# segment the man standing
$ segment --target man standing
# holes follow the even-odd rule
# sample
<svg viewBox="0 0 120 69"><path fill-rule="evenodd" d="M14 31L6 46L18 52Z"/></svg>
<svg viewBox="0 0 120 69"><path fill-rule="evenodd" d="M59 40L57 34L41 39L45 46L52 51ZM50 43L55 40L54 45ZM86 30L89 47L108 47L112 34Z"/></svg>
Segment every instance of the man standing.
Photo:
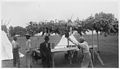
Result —
<svg viewBox="0 0 120 69"><path fill-rule="evenodd" d="M80 47L83 51L83 56L84 54L83 60L81 64L81 67L85 68L90 66L93 67L93 65L91 57L91 53L90 53L88 44L85 40L84 37L80 37L78 41L80 42L78 43L73 41L72 39L68 38L68 39L76 45L77 45L79 49Z"/></svg>
<svg viewBox="0 0 120 69"><path fill-rule="evenodd" d="M28 33L26 36L27 41L26 42L26 66L30 68L31 66L32 68L32 59L31 55L32 51L31 42L30 35Z"/></svg>
<svg viewBox="0 0 120 69"><path fill-rule="evenodd" d="M52 61L51 52L50 46L49 39L48 35L47 37L46 35L44 39L45 41L44 42L40 44L40 49L42 60L43 67L51 67L52 62L51 64Z"/></svg>
<svg viewBox="0 0 120 69"><path fill-rule="evenodd" d="M16 67L16 63L19 68L20 66L20 62L19 51L19 47L20 49L18 42L17 41L17 37L13 37L12 45L13 53L13 66Z"/></svg>

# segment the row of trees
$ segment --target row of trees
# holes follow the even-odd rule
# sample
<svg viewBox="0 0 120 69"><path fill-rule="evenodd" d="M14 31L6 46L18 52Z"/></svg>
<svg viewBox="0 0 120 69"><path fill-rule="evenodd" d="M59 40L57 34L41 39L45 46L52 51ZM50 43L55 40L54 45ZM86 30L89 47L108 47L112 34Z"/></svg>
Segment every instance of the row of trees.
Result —
<svg viewBox="0 0 120 69"><path fill-rule="evenodd" d="M18 35L23 36L25 35L27 31L26 30L25 28L18 26L14 27L10 26L9 28L9 32L10 36Z"/></svg>
<svg viewBox="0 0 120 69"><path fill-rule="evenodd" d="M112 33L118 33L118 22L117 18L115 18L113 14L109 13L105 13L101 12L102 13L97 13L93 16L88 17L87 19L81 20L77 19L73 21L70 19L66 21L64 20L60 20L57 22L52 20L48 22L38 22L40 23L33 22L31 21L27 27L26 26L27 31L33 35L36 33L38 33L42 31L45 32L57 33L62 35L65 34L66 29L67 31L66 27L72 27L75 31L76 29L81 36L83 34L81 33L86 33L86 31L96 31L97 35L99 31L100 32L102 33L100 34L104 34L106 36L111 34Z"/></svg>
<svg viewBox="0 0 120 69"><path fill-rule="evenodd" d="M99 36L98 32L99 32L104 35L106 36L109 35L114 34L118 34L118 23L119 23L117 18L115 18L113 14L109 13L105 13L101 12L100 13L96 13L94 16L90 16L87 18L83 20L80 20L78 17L77 19L73 21L70 19L66 21L65 20L61 20L55 21L57 20L46 21L42 21L38 23L36 22L32 22L34 21L29 22L27 26L25 28L18 26L14 27L10 26L9 29L9 34L12 36L17 35L15 34L22 36L23 36L28 33L32 36L37 33L43 32L44 33L57 33L61 35L65 34L67 34L65 33L70 31L70 27L72 27L72 29L78 31L79 34L81 35L86 34L87 31L92 31L92 36L93 34L93 31L96 31L97 35L97 39L98 51L99 49L99 40L98 36ZM2 25L2 30L6 31L7 32L8 32L5 25ZM94 42L92 42L92 46L93 46ZM93 41L93 36L92 37L92 41Z"/></svg>
<svg viewBox="0 0 120 69"><path fill-rule="evenodd" d="M68 28L71 27L74 29L72 30L77 30L80 35L82 35L83 32L85 35L86 31L96 31L96 32L98 36L98 32L102 32L100 33L103 34L106 36L114 33L114 34L118 33L118 19L114 17L114 15L110 13L106 13L100 12L101 13L97 13L93 16L90 16L87 18L83 20L80 20L78 17L77 19L73 21L71 19L64 21L66 20L61 20L55 21L57 20L46 21L42 21L38 23L36 22L31 21L25 28L18 26L14 27L10 26L9 28L9 32L11 36L14 36L16 34L23 36L28 33L32 35L32 36L37 33L41 32L52 33L57 33L61 35L65 34L68 29L69 32Z"/></svg>

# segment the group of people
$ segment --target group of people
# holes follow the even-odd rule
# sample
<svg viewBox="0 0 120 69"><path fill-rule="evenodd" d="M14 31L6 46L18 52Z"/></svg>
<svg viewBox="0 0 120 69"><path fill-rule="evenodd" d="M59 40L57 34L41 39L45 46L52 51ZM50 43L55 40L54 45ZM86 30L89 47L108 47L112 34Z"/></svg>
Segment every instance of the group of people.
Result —
<svg viewBox="0 0 120 69"><path fill-rule="evenodd" d="M93 67L93 65L91 57L91 53L90 53L88 44L85 40L84 37L80 37L78 41L80 43L75 42L71 39L69 37L65 37L74 44L80 49L84 52L83 53L84 56L82 60L81 67L86 67L90 66ZM43 67L51 67L52 65L52 56L51 49L49 41L49 36L45 36L44 41L45 42L41 43L39 49L40 47L40 52L42 59L42 63ZM20 63L19 52L20 47L17 41L17 37L13 37L12 46L13 44L13 65L16 66L16 64L19 68L20 67ZM26 43L26 65L27 67L31 67L32 65L32 56L31 58L32 49L30 35L26 35L26 40L27 38Z"/></svg>
<svg viewBox="0 0 120 69"><path fill-rule="evenodd" d="M52 55L50 47L49 38L48 36L45 36L44 41L45 42L41 43L39 48L42 59L42 63L43 67L51 67L52 65L52 56L50 55ZM19 44L17 40L17 37L15 36L14 35L12 43L13 55L13 66L15 67L17 67L15 66L20 67L20 63L19 50L21 47L20 48ZM26 67L30 67L28 68L32 67L32 47L31 42L32 44L30 37L30 35L26 35L26 46L25 50L26 54L25 52L26 58Z"/></svg>
<svg viewBox="0 0 120 69"><path fill-rule="evenodd" d="M20 62L19 49L21 48L19 42L18 44L17 37L15 35L13 38L12 44L13 58L13 66L16 67L20 67ZM29 35L26 35L26 40L27 38L26 45L26 65L27 67L31 67L31 58L30 53L31 55L31 48L32 50L31 46L31 42L30 37Z"/></svg>

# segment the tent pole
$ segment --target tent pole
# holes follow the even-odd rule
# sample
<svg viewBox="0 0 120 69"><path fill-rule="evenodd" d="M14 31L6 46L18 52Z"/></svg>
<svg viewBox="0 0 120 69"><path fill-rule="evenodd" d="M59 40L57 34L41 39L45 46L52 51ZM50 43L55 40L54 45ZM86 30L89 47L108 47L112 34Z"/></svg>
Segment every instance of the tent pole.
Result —
<svg viewBox="0 0 120 69"><path fill-rule="evenodd" d="M99 35L97 30L97 41L98 49L98 53L100 53L99 46L99 38L98 37Z"/></svg>
<svg viewBox="0 0 120 69"><path fill-rule="evenodd" d="M99 47L99 38L98 37L99 35L97 30L97 39L98 51L95 51L95 53L98 59L103 66L104 64L99 54L100 54Z"/></svg>
<svg viewBox="0 0 120 69"><path fill-rule="evenodd" d="M94 61L94 51L93 42L94 44L93 35L93 29L92 32L92 49L93 47L92 51L93 49L92 53L93 63Z"/></svg>

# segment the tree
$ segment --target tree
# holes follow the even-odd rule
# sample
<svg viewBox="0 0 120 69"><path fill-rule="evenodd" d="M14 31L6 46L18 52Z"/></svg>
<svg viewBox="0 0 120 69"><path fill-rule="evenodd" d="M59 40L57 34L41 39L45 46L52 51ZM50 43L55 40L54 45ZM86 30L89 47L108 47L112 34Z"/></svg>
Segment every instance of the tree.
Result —
<svg viewBox="0 0 120 69"><path fill-rule="evenodd" d="M95 18L92 16L91 16L86 19L84 21L85 24L84 27L85 28L90 31L92 31L92 47L94 42L93 43L94 39L93 41L93 32L95 29L94 28L94 24ZM94 52L93 54L93 60L94 58Z"/></svg>
<svg viewBox="0 0 120 69"><path fill-rule="evenodd" d="M98 49L99 51L99 40L98 36L99 36L98 32L104 32L106 36L107 33L108 35L112 32L109 31L111 30L115 31L113 25L115 22L115 18L113 14L109 13L108 14L106 13L100 12L102 13L96 13L95 15L94 28L97 34L97 39Z"/></svg>
<svg viewBox="0 0 120 69"><path fill-rule="evenodd" d="M15 26L13 30L10 31L12 31L14 35L18 35L23 36L26 34L26 29L22 27L18 26L16 26L16 28Z"/></svg>
<svg viewBox="0 0 120 69"><path fill-rule="evenodd" d="M10 26L9 29L10 36L14 36L15 35L14 28L15 27Z"/></svg>
<svg viewBox="0 0 120 69"><path fill-rule="evenodd" d="M1 28L3 31L7 33L7 29L6 25L2 25Z"/></svg>
<svg viewBox="0 0 120 69"><path fill-rule="evenodd" d="M37 33L39 32L39 28L37 24L35 23L37 22L34 22L30 21L28 26L26 26L27 33L28 33L32 36Z"/></svg>
<svg viewBox="0 0 120 69"><path fill-rule="evenodd" d="M80 35L82 36L83 34L82 33L86 34L87 29L85 27L85 21L83 21L85 20L81 21L78 19L77 19L73 22L78 24L74 26L77 26L73 28L75 29L73 30L77 30Z"/></svg>

